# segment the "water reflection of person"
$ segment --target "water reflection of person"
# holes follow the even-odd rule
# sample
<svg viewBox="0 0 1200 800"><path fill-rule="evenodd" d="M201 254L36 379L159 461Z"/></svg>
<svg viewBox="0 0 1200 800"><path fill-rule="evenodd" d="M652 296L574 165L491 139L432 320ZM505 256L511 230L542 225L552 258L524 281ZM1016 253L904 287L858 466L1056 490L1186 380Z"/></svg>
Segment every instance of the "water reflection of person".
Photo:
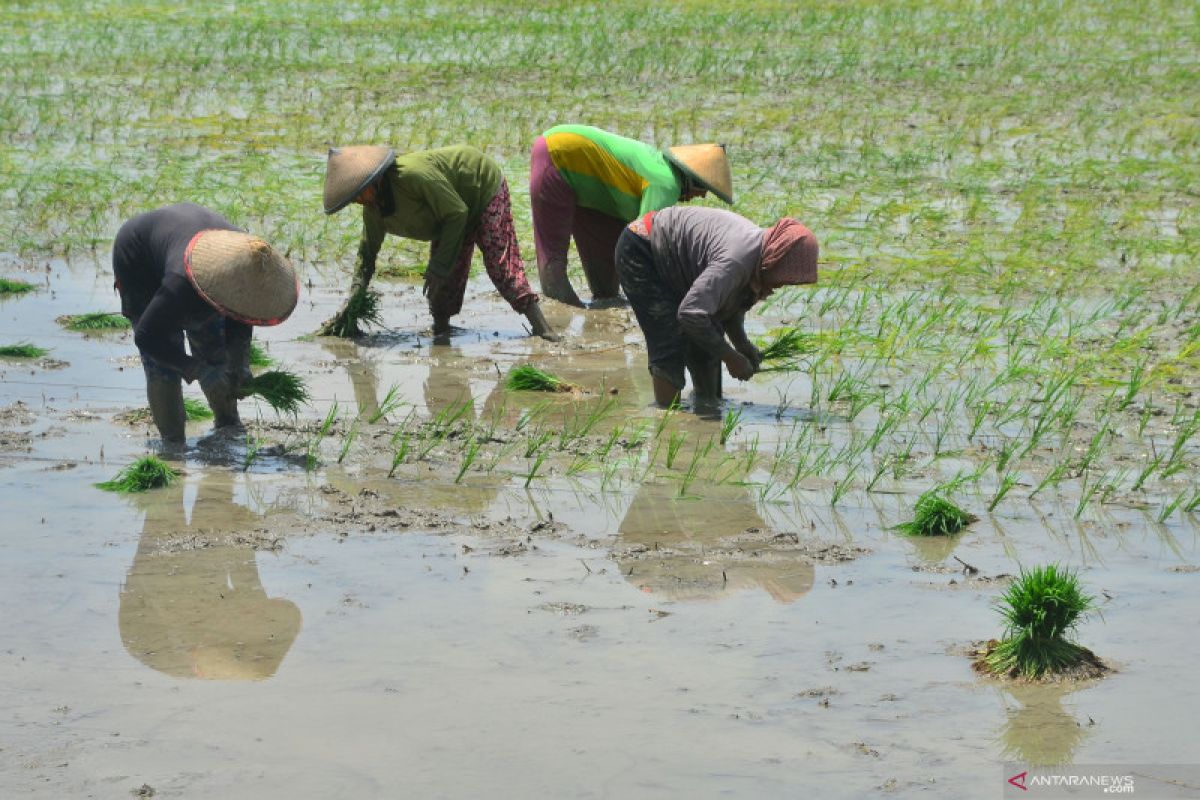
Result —
<svg viewBox="0 0 1200 800"><path fill-rule="evenodd" d="M207 537L253 528L261 523L258 516L232 501L232 474L217 471L202 477L189 522L185 513L184 487L172 487L144 495L145 521L137 552L120 595L119 626L122 642L129 653L147 666L173 677L218 680L264 680L274 675L302 626L297 606L284 598L268 598L259 577L254 549L248 545L189 543L188 536L203 531Z"/></svg>
<svg viewBox="0 0 1200 800"><path fill-rule="evenodd" d="M1003 758L1036 766L1047 766L1071 763L1076 750L1087 735L1087 730L1062 705L1063 697L1080 687L1060 684L1039 685L1014 682L1003 689L1020 705L1007 708L1007 719L997 739Z"/></svg>
<svg viewBox="0 0 1200 800"><path fill-rule="evenodd" d="M626 580L645 592L663 595L674 600L712 599L744 589L760 587L779 603L793 603L812 588L815 574L812 563L785 553L760 556L754 560L733 558L704 552L719 541L752 528L767 529L745 485L724 484L706 487L704 499L678 498L675 486L641 485L620 526L617 561Z"/></svg>
<svg viewBox="0 0 1200 800"><path fill-rule="evenodd" d="M378 389L378 377L375 360L363 354L363 350L351 341L339 338L321 338L320 345L333 355L338 363L344 368L350 381L355 398L358 416L369 418L379 410Z"/></svg>

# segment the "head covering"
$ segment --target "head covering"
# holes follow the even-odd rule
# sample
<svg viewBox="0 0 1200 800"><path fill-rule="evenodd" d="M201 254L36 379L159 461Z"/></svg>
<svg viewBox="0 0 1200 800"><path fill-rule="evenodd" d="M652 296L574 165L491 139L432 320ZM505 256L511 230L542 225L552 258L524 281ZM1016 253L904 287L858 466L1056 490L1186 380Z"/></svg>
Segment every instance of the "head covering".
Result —
<svg viewBox="0 0 1200 800"><path fill-rule="evenodd" d="M805 226L793 218L783 217L774 225L764 231L760 269L762 273L770 272L775 282L781 285L808 284L817 282L817 263L819 248L815 235Z"/></svg>
<svg viewBox="0 0 1200 800"><path fill-rule="evenodd" d="M353 201L365 188L388 168L395 161L395 151L389 147L364 145L329 149L323 199L325 214L332 214L340 210Z"/></svg>
<svg viewBox="0 0 1200 800"><path fill-rule="evenodd" d="M239 231L209 229L198 232L190 241L184 256L184 268L189 281L203 299L222 315L250 325L269 326L281 323L292 313L298 301L299 283L295 272L289 262L262 239Z"/></svg>
<svg viewBox="0 0 1200 800"><path fill-rule="evenodd" d="M731 171L724 144L707 144L684 145L667 148L663 152L668 161L683 172L686 176L727 203L733 204L733 193Z"/></svg>

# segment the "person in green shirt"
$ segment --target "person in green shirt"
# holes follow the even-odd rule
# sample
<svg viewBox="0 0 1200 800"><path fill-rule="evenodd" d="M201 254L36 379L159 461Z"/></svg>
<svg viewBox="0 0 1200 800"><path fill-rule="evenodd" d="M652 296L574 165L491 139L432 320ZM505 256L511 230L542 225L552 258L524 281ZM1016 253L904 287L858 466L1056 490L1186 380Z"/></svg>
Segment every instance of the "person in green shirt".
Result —
<svg viewBox="0 0 1200 800"><path fill-rule="evenodd" d="M549 129L535 141L531 155L530 192L539 278L544 295L574 306L584 305L567 277L567 256L570 239L574 239L595 306L605 306L616 300L619 287L613 253L624 226L643 214L712 193L727 203L733 204L732 176L723 144L682 145L661 150L645 143L585 125L561 125Z"/></svg>
<svg viewBox="0 0 1200 800"><path fill-rule="evenodd" d="M329 150L323 198L325 214L332 214L355 202L363 208L363 230L350 296L336 315L321 326L320 335L355 336L360 334L353 308L362 302L375 270L376 259L386 233L432 243L424 285L436 335L450 332L449 318L460 312L475 248L481 249L487 273L505 300L528 319L534 334L555 342L559 338L544 317L538 297L528 283L514 230L508 186L497 164L476 148L460 145L396 156L394 149L380 146L355 146Z"/></svg>

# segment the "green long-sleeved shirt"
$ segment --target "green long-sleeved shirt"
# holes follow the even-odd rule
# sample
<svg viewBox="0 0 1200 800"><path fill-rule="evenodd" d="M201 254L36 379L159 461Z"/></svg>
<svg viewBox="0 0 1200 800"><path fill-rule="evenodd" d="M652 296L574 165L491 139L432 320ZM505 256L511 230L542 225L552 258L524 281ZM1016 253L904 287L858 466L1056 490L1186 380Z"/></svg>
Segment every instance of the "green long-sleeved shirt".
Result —
<svg viewBox="0 0 1200 800"><path fill-rule="evenodd" d="M378 207L363 205L363 232L359 249L358 274L369 277L374 271L377 256L386 234L438 243L429 257L428 270L440 277L448 276L466 238L477 227L483 211L499 189L502 174L498 165L475 147L460 145L406 154L397 158L386 174L385 190L391 193L391 213L384 216Z"/></svg>

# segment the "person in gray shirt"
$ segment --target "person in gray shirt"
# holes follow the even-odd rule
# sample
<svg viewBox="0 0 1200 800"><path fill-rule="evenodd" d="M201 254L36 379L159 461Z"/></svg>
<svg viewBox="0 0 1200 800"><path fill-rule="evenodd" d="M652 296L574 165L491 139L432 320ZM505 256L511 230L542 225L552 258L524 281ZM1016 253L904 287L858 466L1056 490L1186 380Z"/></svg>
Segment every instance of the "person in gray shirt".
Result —
<svg viewBox="0 0 1200 800"><path fill-rule="evenodd" d="M698 401L713 402L721 397L721 363L737 380L748 380L760 367L761 355L744 332L744 312L782 286L816 282L819 245L813 233L797 220L785 217L766 229L733 212L714 208L675 206L639 217L622 232L614 254L619 279L645 337L656 402L665 407L676 401L686 384L685 371L690 374Z"/></svg>

